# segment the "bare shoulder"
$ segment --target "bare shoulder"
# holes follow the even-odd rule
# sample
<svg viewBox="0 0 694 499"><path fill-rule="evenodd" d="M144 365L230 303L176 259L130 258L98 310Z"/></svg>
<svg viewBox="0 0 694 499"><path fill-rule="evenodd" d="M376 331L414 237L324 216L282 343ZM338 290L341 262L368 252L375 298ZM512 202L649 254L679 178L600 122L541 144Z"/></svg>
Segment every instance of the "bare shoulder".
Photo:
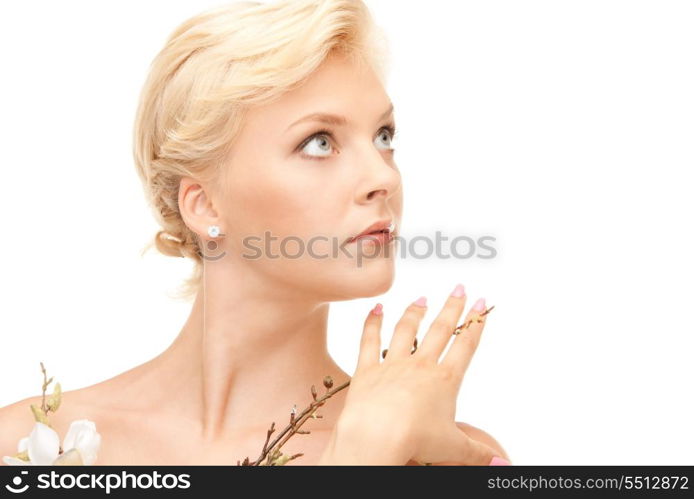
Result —
<svg viewBox="0 0 694 499"><path fill-rule="evenodd" d="M461 422L456 422L457 426L471 438L485 444L499 452L500 456L509 461L511 461L508 455L498 441L488 433L481 429L467 423Z"/></svg>

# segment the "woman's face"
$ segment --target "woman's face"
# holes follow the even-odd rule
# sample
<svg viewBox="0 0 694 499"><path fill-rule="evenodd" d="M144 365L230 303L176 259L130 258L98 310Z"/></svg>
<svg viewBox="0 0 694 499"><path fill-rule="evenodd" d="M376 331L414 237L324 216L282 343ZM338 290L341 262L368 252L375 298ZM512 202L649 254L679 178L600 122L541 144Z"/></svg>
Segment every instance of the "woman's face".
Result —
<svg viewBox="0 0 694 499"><path fill-rule="evenodd" d="M272 103L254 107L247 112L243 128L232 149L223 178L222 199L215 199L223 225L225 257L218 264L250 266L261 277L294 287L298 291L328 301L378 295L386 291L393 282L397 241L379 244L366 240L344 244L374 223L383 220L393 221L397 235L402 213L402 192L401 177L394 158L391 128L394 124L391 102L376 74L365 64L362 69L333 54L301 87L286 93ZM317 113L345 118L343 122L312 116Z"/></svg>

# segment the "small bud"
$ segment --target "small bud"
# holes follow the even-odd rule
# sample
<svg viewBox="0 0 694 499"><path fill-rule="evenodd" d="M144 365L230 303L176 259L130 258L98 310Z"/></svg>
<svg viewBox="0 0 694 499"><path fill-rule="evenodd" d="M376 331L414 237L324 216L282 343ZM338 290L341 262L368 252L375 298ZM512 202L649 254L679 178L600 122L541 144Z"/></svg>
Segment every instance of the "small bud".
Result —
<svg viewBox="0 0 694 499"><path fill-rule="evenodd" d="M333 381L332 377L328 375L329 376L325 376L323 383L326 388L329 389L333 386Z"/></svg>
<svg viewBox="0 0 694 499"><path fill-rule="evenodd" d="M266 465L274 465L277 460L282 456L282 452L277 449L275 449L267 456Z"/></svg>
<svg viewBox="0 0 694 499"><path fill-rule="evenodd" d="M382 352L382 358L385 359L388 351L388 349L384 349Z"/></svg>
<svg viewBox="0 0 694 499"><path fill-rule="evenodd" d="M273 464L277 466L281 466L286 464L290 459L290 456L282 454L280 457L275 460Z"/></svg>
<svg viewBox="0 0 694 499"><path fill-rule="evenodd" d="M314 384L313 386L312 384L311 389L311 393L314 400L317 400L317 392Z"/></svg>
<svg viewBox="0 0 694 499"><path fill-rule="evenodd" d="M47 407L49 411L56 412L60 405L61 401L61 395L62 395L60 383L56 383L52 395L49 396L47 400Z"/></svg>
<svg viewBox="0 0 694 499"><path fill-rule="evenodd" d="M48 419L46 415L41 409L37 407L33 404L31 404L30 407L36 421L39 422L49 425L49 423Z"/></svg>

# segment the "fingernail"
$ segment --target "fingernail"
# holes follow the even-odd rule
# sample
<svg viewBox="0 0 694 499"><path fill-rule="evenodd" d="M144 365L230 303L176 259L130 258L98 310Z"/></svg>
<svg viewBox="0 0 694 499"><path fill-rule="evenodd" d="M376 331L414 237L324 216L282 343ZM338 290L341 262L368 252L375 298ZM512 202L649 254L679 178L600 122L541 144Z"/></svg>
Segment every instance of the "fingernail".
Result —
<svg viewBox="0 0 694 499"><path fill-rule="evenodd" d="M457 285L451 294L451 296L456 297L462 297L465 293L465 289L463 285L461 284L457 284Z"/></svg>
<svg viewBox="0 0 694 499"><path fill-rule="evenodd" d="M377 304L373 309L372 311L374 315L382 315L382 309L383 307L381 303L377 303Z"/></svg>
<svg viewBox="0 0 694 499"><path fill-rule="evenodd" d="M489 464L489 466L507 466L511 465L511 463L505 459L502 458L497 456L494 456Z"/></svg>
<svg viewBox="0 0 694 499"><path fill-rule="evenodd" d="M427 298L424 296L422 296L415 301L414 304L423 307L425 307L427 302Z"/></svg>
<svg viewBox="0 0 694 499"><path fill-rule="evenodd" d="M479 298L475 303L472 308L474 311L481 312L485 310L486 308L485 298Z"/></svg>

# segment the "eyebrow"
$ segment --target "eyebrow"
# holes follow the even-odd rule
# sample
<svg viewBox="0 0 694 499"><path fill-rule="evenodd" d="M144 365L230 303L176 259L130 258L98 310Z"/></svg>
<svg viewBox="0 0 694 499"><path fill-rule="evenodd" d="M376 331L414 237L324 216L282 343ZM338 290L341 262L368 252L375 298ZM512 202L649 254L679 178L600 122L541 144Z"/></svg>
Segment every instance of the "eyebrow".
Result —
<svg viewBox="0 0 694 499"><path fill-rule="evenodd" d="M325 123L334 126L347 124L347 120L344 116L324 113L317 112L305 116L297 120L287 127L287 130L300 123L308 121L316 121ZM392 113L394 109L394 105L391 103L389 108L377 119L381 121Z"/></svg>

